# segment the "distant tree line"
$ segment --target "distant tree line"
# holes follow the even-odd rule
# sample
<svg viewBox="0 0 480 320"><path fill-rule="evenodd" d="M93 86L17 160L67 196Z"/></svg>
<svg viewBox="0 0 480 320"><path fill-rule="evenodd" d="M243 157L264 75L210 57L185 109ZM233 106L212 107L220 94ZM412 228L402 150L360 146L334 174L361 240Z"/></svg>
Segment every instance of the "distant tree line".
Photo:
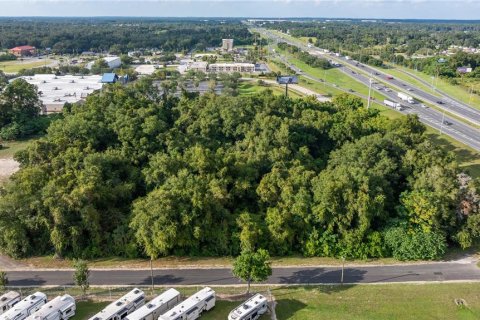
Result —
<svg viewBox="0 0 480 320"><path fill-rule="evenodd" d="M197 50L204 50L208 47L220 47L222 38L235 38L235 45L249 44L253 43L253 38L246 27L237 20L228 20L221 23L217 21L148 19L120 18L74 18L70 19L54 18L37 18L33 19L13 18L1 18L0 23L0 48L10 48L20 45L28 44L41 49L51 48L54 53L64 54L81 53L82 51L111 52L116 54L125 53L130 50L142 48L154 48L170 52Z"/></svg>

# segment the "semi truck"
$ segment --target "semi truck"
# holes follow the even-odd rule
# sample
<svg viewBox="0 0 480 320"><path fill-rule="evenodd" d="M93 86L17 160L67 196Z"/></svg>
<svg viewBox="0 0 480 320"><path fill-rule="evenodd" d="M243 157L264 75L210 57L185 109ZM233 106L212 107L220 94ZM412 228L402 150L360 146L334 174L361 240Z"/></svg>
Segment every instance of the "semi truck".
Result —
<svg viewBox="0 0 480 320"><path fill-rule="evenodd" d="M410 96L401 92L398 93L398 98L411 104L415 103L415 100Z"/></svg>
<svg viewBox="0 0 480 320"><path fill-rule="evenodd" d="M384 104L387 106L391 107L399 111L402 111L403 109L402 105L399 103L388 100L384 100Z"/></svg>

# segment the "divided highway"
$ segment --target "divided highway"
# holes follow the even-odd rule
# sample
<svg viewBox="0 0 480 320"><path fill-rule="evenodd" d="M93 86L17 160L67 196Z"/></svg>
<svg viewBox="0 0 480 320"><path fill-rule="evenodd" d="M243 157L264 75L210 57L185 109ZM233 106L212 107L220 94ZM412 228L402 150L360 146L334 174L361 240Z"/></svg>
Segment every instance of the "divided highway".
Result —
<svg viewBox="0 0 480 320"><path fill-rule="evenodd" d="M471 281L480 281L480 271L475 262L459 263L454 262L450 263L434 263L410 265L346 267L344 271L344 283L365 283L412 282ZM214 269L176 269L154 270L154 281L156 285L237 285L242 283L233 276L230 269L224 268ZM341 267L296 267L294 268L274 268L272 276L264 283L275 285L338 284L341 280ZM74 285L72 278L73 271L8 271L9 286L70 286ZM90 285L95 286L103 285L108 286L146 286L151 285L150 270L91 270Z"/></svg>
<svg viewBox="0 0 480 320"><path fill-rule="evenodd" d="M480 111L472 107L449 98L440 98L422 90L406 82L396 79L386 80L387 74L383 73L376 69L347 59L333 56L325 56L342 64L340 70L349 76L368 87L370 84L370 78L380 81L396 89L396 91L392 90L385 91L386 86L380 86L376 85L372 86L372 90L376 91L385 96L390 100L397 102L401 102L406 108L401 112L404 114L417 114L420 120L427 125L469 146L480 152L480 130L437 110L426 107L422 107L420 103L412 104L406 104L398 99L397 93L403 91L418 99L432 104L460 118L462 118L472 123L480 124ZM320 54L320 49L313 47L309 48L303 44L286 39L264 29L256 29L256 31L278 42L282 41L300 48L303 50L315 55L324 56L326 54ZM322 81L302 71L288 63L292 69L312 80L317 81ZM285 62L285 58L281 59Z"/></svg>

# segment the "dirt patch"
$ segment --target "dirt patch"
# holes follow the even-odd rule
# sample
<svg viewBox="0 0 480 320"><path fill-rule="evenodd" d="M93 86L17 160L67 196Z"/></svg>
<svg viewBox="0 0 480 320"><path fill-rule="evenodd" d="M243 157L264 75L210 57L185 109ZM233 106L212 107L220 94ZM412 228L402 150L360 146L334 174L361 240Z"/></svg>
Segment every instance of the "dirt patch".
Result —
<svg viewBox="0 0 480 320"><path fill-rule="evenodd" d="M6 159L0 159L0 180L6 180L14 173L19 170L19 163L13 159L12 158L8 158Z"/></svg>

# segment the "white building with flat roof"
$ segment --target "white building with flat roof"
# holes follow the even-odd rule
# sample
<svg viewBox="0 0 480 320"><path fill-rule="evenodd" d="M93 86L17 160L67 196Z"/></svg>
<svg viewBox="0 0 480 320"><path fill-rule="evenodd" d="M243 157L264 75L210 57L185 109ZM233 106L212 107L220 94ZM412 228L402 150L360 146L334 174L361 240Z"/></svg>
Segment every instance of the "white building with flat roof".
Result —
<svg viewBox="0 0 480 320"><path fill-rule="evenodd" d="M229 52L233 51L233 47L234 41L233 39L222 39L222 48L221 46L222 51Z"/></svg>
<svg viewBox="0 0 480 320"><path fill-rule="evenodd" d="M73 75L57 76L53 74L38 74L33 76L24 76L20 77L29 83L37 86L40 99L46 108L46 113L50 113L61 112L65 103L75 103L85 99L90 94L97 90L101 89L104 85L100 82L102 77L101 75L95 75L75 76Z"/></svg>
<svg viewBox="0 0 480 320"><path fill-rule="evenodd" d="M121 58L117 56L108 56L102 58L107 64L110 69L119 68L121 65ZM88 63L87 63L85 67L88 69L91 69L95 62L96 61L92 61Z"/></svg>
<svg viewBox="0 0 480 320"><path fill-rule="evenodd" d="M211 64L207 67L209 72L222 73L231 73L235 72L244 73L251 73L255 72L255 65L250 63L213 63L215 64Z"/></svg>

